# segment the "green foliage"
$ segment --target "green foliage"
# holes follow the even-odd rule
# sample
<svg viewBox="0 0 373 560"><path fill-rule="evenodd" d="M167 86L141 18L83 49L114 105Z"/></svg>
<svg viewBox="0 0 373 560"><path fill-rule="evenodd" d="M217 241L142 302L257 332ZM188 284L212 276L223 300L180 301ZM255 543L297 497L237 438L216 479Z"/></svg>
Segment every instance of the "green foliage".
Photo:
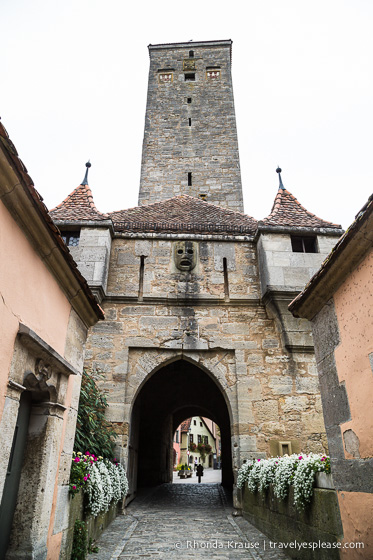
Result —
<svg viewBox="0 0 373 560"><path fill-rule="evenodd" d="M212 450L212 449L211 445L203 443L198 443L197 448L201 456L202 460L204 460L207 453L208 455Z"/></svg>
<svg viewBox="0 0 373 560"><path fill-rule="evenodd" d="M71 560L85 560L86 558L88 549L87 544L87 531L85 523L82 521L76 520L74 526L73 543L71 556Z"/></svg>
<svg viewBox="0 0 373 560"><path fill-rule="evenodd" d="M85 453L88 449L97 456L99 455L112 460L114 455L114 450L115 432L111 424L105 418L105 411L108 405L105 394L99 389L94 378L85 370L83 371L78 412L76 432L74 446L74 451Z"/></svg>
<svg viewBox="0 0 373 560"><path fill-rule="evenodd" d="M99 552L99 548L96 543L97 542L91 539L90 537L88 547L88 552L91 553L97 553Z"/></svg>

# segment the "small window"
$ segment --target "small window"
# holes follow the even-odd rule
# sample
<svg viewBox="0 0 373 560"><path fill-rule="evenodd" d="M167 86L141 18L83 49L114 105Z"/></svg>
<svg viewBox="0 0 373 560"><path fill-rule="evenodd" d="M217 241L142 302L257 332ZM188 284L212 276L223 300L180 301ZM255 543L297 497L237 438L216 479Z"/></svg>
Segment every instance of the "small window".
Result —
<svg viewBox="0 0 373 560"><path fill-rule="evenodd" d="M187 103L190 104L192 103L192 98L188 97L190 98L187 98Z"/></svg>
<svg viewBox="0 0 373 560"><path fill-rule="evenodd" d="M195 81L195 73L186 73L185 76L185 81Z"/></svg>
<svg viewBox="0 0 373 560"><path fill-rule="evenodd" d="M189 52L189 57L192 58L194 57L194 52L195 51L191 50Z"/></svg>
<svg viewBox="0 0 373 560"><path fill-rule="evenodd" d="M192 421L194 422L194 425L196 425L196 420Z"/></svg>
<svg viewBox="0 0 373 560"><path fill-rule="evenodd" d="M189 437L189 443L193 443L193 434L190 434Z"/></svg>
<svg viewBox="0 0 373 560"><path fill-rule="evenodd" d="M188 186L192 186L192 173L190 172L188 172Z"/></svg>
<svg viewBox="0 0 373 560"><path fill-rule="evenodd" d="M200 427L204 426L203 425L201 421L200 423Z"/></svg>
<svg viewBox="0 0 373 560"><path fill-rule="evenodd" d="M179 443L179 431L176 431L176 443Z"/></svg>
<svg viewBox="0 0 373 560"><path fill-rule="evenodd" d="M190 119L189 117L188 122L188 123L191 128L192 121L191 117Z"/></svg>
<svg viewBox="0 0 373 560"><path fill-rule="evenodd" d="M198 435L198 443L202 443L202 439L201 435Z"/></svg>
<svg viewBox="0 0 373 560"><path fill-rule="evenodd" d="M313 253L317 253L318 251L317 249L316 236L291 236L292 250L294 252Z"/></svg>
<svg viewBox="0 0 373 560"><path fill-rule="evenodd" d="M292 453L292 446L290 441L280 441L279 444L279 454L280 456L289 455L289 457Z"/></svg>
<svg viewBox="0 0 373 560"><path fill-rule="evenodd" d="M67 231L65 232L61 232L61 234L62 238L67 246L78 246L79 244L80 232L78 231Z"/></svg>

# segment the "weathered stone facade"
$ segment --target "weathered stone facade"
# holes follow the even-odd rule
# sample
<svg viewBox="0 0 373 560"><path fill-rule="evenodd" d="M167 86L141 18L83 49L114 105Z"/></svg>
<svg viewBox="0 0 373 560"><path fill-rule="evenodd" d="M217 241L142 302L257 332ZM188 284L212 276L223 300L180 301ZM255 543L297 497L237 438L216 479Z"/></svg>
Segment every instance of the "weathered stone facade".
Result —
<svg viewBox="0 0 373 560"><path fill-rule="evenodd" d="M195 415L211 418L221 428L223 483L231 485L237 470L245 459L302 451L326 452L327 447L311 331L307 321L293 318L286 307L319 266L341 233L340 227L320 219L303 208L281 182L271 215L261 222L228 208L243 209L230 73L230 42L217 42L150 46L151 63L139 207L103 215L94 206L91 193L84 183L51 213L61 229L80 228L81 246L70 248L82 271L87 270L92 286L100 296L106 319L91 329L87 342L86 367L102 375L101 384L108 392L108 418L115 424L118 435L118 451L128 470L131 498L135 495L137 485L172 481L172 433L184 419ZM188 111L198 107L201 119L196 133L189 131ZM195 81L185 81L184 60L195 65ZM206 73L207 66L220 67L221 73L210 85ZM97 269L102 272L100 287L97 275L93 276L95 252L92 240L98 238ZM190 168L198 180L196 188L184 183ZM311 246L312 252L297 252L296 244L299 240L305 246ZM208 195L206 203L198 196L203 192Z"/></svg>
<svg viewBox="0 0 373 560"><path fill-rule="evenodd" d="M148 204L183 194L194 196L204 195L207 201L232 210L243 211L243 202L231 72L231 55L232 41L205 42L149 46L150 64L139 199L139 204Z"/></svg>

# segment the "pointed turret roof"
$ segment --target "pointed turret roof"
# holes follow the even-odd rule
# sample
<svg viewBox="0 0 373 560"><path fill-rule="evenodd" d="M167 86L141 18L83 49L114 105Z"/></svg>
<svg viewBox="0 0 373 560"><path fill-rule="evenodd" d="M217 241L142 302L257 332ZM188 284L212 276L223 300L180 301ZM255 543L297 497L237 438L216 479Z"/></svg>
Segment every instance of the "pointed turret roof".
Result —
<svg viewBox="0 0 373 560"><path fill-rule="evenodd" d="M92 192L87 184L81 184L69 194L65 200L49 212L54 221L100 221L108 219L108 215L98 211L93 200Z"/></svg>
<svg viewBox="0 0 373 560"><path fill-rule="evenodd" d="M259 222L260 226L278 226L285 227L318 228L341 229L341 225L335 224L320 218L303 207L300 203L283 185L281 177L281 169L277 168L280 182L278 190L270 215Z"/></svg>
<svg viewBox="0 0 373 560"><path fill-rule="evenodd" d="M257 228L257 221L253 218L240 212L225 209L188 195L180 195L164 201L115 212L108 213L113 222L115 230L120 231L174 231L199 233L254 234Z"/></svg>

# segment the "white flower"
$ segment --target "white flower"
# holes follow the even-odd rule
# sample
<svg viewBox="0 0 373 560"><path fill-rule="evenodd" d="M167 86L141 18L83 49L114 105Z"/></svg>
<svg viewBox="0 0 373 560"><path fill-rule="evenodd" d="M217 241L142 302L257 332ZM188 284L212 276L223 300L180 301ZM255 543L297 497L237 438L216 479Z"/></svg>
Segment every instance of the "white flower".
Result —
<svg viewBox="0 0 373 560"><path fill-rule="evenodd" d="M315 474L321 471L326 471L326 456L311 453L308 455L294 455L267 459L257 460L253 460L244 464L238 471L237 484L238 489L244 487L246 482L248 489L252 492L259 491L264 492L268 489L269 485L273 484L274 492L275 496L280 499L285 499L289 493L289 485L294 484L294 504L299 510L303 509L310 500L313 494L313 489Z"/></svg>
<svg viewBox="0 0 373 560"><path fill-rule="evenodd" d="M108 511L112 501L118 502L128 493L128 481L123 466L114 464L108 460L102 460L98 460L89 464L88 469L90 476L87 484L85 488L85 492L88 498L88 509L93 516L97 516L99 513Z"/></svg>

